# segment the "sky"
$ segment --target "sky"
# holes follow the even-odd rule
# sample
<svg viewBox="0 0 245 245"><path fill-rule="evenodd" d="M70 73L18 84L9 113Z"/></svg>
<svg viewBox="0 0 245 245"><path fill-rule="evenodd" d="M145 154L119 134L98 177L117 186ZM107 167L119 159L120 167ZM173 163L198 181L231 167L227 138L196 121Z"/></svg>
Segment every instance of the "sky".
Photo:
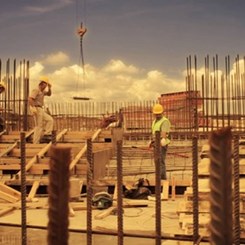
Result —
<svg viewBox="0 0 245 245"><path fill-rule="evenodd" d="M245 53L245 14L245 0L120 0L44 0L40 1L26 0L1 0L0 17L0 58L4 66L7 59L20 61L24 59L30 61L30 74L31 88L37 87L39 76L47 75L52 83L53 95L49 100L72 101L72 96L88 97L98 101L124 101L155 100L160 94L183 91L185 90L186 65L186 57L197 57L198 69L203 70L204 60L207 55L211 57L218 55L221 66L228 54L233 61L238 54L242 58ZM88 30L82 41L84 64L84 71L80 50L80 38L76 32L81 22Z"/></svg>

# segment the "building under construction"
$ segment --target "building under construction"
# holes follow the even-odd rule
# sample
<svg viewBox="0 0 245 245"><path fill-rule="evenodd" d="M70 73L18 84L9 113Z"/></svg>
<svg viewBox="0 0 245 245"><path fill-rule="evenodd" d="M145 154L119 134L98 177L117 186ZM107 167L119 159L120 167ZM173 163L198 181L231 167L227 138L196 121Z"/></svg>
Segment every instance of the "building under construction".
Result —
<svg viewBox="0 0 245 245"><path fill-rule="evenodd" d="M73 101L69 103L55 102L46 105L54 119L54 128L51 141L40 144L32 144L34 122L29 110L28 100L29 90L29 62L24 60L20 62L15 61L0 62L0 80L4 80L7 85L6 93L0 94L0 104L3 129L0 135L0 228L1 235L0 244L47 244L74 244L78 243L99 244L104 241L110 244L130 244L136 242L140 244L204 244L245 244L243 213L244 202L243 180L245 113L245 76L239 67L239 57L235 58L236 70L231 73L229 56L225 60L225 71L220 75L217 68L218 56L213 57L212 72L209 66L209 56L205 60L205 73L197 77L197 57L187 57L186 90L163 94L159 88L159 97L151 101L117 102ZM164 106L164 113L171 121L171 141L166 158L167 180L161 180L159 168L160 149L150 150L147 145L151 136L151 126L153 119L152 106L157 102ZM138 188L139 180L143 188L148 191L147 198L140 199L130 198L125 194ZM96 193L104 193L104 204L110 202L107 207L96 206ZM156 136L157 145L160 141L160 137ZM35 233L42 234L41 238Z"/></svg>

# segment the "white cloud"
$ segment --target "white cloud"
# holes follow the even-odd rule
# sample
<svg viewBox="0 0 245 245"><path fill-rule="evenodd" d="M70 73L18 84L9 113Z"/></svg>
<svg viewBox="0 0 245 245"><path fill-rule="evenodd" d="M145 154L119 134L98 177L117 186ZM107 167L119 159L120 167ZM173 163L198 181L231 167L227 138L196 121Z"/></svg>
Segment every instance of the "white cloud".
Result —
<svg viewBox="0 0 245 245"><path fill-rule="evenodd" d="M28 6L25 6L24 9L32 13L44 13L51 12L56 10L67 6L68 5L72 4L73 1L71 0L55 0L51 1L48 1L46 5L43 3L41 3L42 4L38 6L38 5L34 6L33 4ZM40 4L40 2L38 3L39 4Z"/></svg>
<svg viewBox="0 0 245 245"><path fill-rule="evenodd" d="M131 73L129 74L137 73L138 71L138 70L135 66L131 65L128 65L128 66L120 60L112 60L102 69L106 72L121 73L119 72L126 73Z"/></svg>
<svg viewBox="0 0 245 245"><path fill-rule="evenodd" d="M179 80L173 80L160 71L156 70L147 71L142 69L131 64L127 64L120 60L110 60L106 65L101 68L88 64L85 65L85 74L80 65L74 64L67 66L61 66L45 75L49 76L52 83L53 93L52 97L48 98L48 101L71 101L73 96L89 97L96 101L127 101L150 100L155 100L163 93L167 93L185 90L185 82L184 77ZM45 63L35 62L30 73L31 79L37 79L39 75L41 75L46 68Z"/></svg>
<svg viewBox="0 0 245 245"><path fill-rule="evenodd" d="M58 51L60 52L50 54L45 57L42 62L43 63L46 65L50 65L55 66L59 65L66 64L69 62L69 56L63 52L62 51Z"/></svg>
<svg viewBox="0 0 245 245"><path fill-rule="evenodd" d="M234 74L239 73L241 74L245 72L244 67L244 61L245 63L244 59L240 59L236 61L235 61L232 66L231 69L230 74L232 75L236 75Z"/></svg>

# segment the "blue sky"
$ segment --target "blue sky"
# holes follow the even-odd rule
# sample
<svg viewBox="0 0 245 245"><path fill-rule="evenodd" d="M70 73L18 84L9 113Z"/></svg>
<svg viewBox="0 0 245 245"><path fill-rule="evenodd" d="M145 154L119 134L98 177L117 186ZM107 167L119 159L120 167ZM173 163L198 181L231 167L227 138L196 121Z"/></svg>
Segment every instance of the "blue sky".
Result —
<svg viewBox="0 0 245 245"><path fill-rule="evenodd" d="M162 93L180 91L184 89L185 80L186 57L190 55L197 55L199 68L203 68L205 55L213 56L218 54L221 65L226 55L230 55L232 59L238 54L242 57L245 53L245 29L245 1L241 0L120 0L44 0L40 1L26 0L2 0L0 11L0 58L4 61L8 58L26 59L31 61L31 80L34 87L39 75L46 74L54 81L54 99L64 98L70 98L78 93L101 100L107 99L112 100L130 100L154 99ZM76 30L82 20L88 29L84 37L83 44L85 63L85 77L82 76L79 40Z"/></svg>

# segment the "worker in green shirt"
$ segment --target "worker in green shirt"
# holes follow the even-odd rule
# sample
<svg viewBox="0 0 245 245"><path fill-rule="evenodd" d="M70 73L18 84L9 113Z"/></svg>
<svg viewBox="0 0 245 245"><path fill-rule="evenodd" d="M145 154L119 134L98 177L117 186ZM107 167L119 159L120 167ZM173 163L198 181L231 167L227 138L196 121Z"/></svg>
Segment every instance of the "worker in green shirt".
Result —
<svg viewBox="0 0 245 245"><path fill-rule="evenodd" d="M152 147L154 147L154 140L156 131L159 131L161 140L160 141L162 155L161 162L161 179L167 179L166 170L166 165L165 161L166 159L166 155L169 143L170 143L169 134L171 126L171 124L168 118L162 115L164 110L162 105L160 104L155 104L152 109L152 111L155 117L154 121L152 123L152 139L149 146Z"/></svg>

